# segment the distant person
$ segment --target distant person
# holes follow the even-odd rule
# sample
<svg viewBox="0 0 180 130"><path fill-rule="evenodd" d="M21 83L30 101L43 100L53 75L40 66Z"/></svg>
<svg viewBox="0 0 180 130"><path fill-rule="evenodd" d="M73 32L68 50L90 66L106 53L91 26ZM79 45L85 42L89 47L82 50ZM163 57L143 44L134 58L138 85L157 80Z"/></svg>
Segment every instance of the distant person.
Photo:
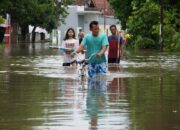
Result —
<svg viewBox="0 0 180 130"><path fill-rule="evenodd" d="M110 30L112 34L112 35L108 37L109 45L108 61L108 63L119 63L120 61L120 57L122 56L123 52L122 43L123 45L123 40L121 36L117 34L117 29L116 25L112 25L110 26Z"/></svg>
<svg viewBox="0 0 180 130"><path fill-rule="evenodd" d="M64 48L64 59L63 66L69 66L73 65L71 66L75 66L77 65L77 61L76 57L71 57L71 53L79 47L78 39L77 41L75 38L75 32L73 28L69 28L66 33L64 40L62 44L62 48Z"/></svg>
<svg viewBox="0 0 180 130"><path fill-rule="evenodd" d="M84 32L80 31L82 32L79 32L78 36L79 42L79 46L83 40L84 36Z"/></svg>
<svg viewBox="0 0 180 130"><path fill-rule="evenodd" d="M100 73L103 74L107 73L107 67L105 53L107 49L108 44L109 45L107 36L103 33L100 33L99 23L96 21L92 21L89 26L92 33L85 36L80 46L72 55L76 54L74 53L78 53L82 52L85 48L87 49L87 53L88 57L90 57L95 54L95 58L92 58L94 59L88 61L88 74L90 78L96 76L96 74Z"/></svg>
<svg viewBox="0 0 180 130"><path fill-rule="evenodd" d="M79 42L79 46L83 40L84 36L84 31L83 33L81 29L78 35ZM83 54L84 54L84 51L80 52Z"/></svg>

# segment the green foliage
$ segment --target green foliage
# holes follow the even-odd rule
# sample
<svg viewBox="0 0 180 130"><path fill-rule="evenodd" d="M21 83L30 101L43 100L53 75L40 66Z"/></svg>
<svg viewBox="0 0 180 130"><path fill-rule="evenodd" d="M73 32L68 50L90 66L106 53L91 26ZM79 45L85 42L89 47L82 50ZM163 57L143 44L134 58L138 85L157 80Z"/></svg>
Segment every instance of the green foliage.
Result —
<svg viewBox="0 0 180 130"><path fill-rule="evenodd" d="M117 0L119 1L113 0L109 0L111 5L115 11L115 14L122 22L123 29L127 29L127 32L131 34L132 36L133 37L127 40L127 44L128 48L130 46L134 48L148 48L146 47L155 48L159 48L159 34L160 26L159 28L160 20L160 8L159 1L155 0ZM178 38L180 30L180 9L179 11L180 5L180 1L176 0L164 0L164 32L164 45L165 49L170 50L179 50L179 38ZM141 39L145 39L149 43L145 43L143 42L141 46L139 42L140 41L145 41ZM151 41L151 40L147 40L147 38L150 39L154 39ZM153 41L157 44L155 44L154 45L152 41ZM152 45L148 45L151 43Z"/></svg>
<svg viewBox="0 0 180 130"><path fill-rule="evenodd" d="M172 42L168 42L171 44L168 46L166 44L166 49L169 49L171 51L180 51L180 32L175 32L175 33L172 37ZM166 43L168 43L167 41Z"/></svg>
<svg viewBox="0 0 180 130"><path fill-rule="evenodd" d="M110 4L115 11L115 14L118 19L120 19L121 23L123 29L126 29L126 23L128 18L131 14L132 8L130 5L131 5L132 0L108 0Z"/></svg>
<svg viewBox="0 0 180 130"><path fill-rule="evenodd" d="M58 1L60 0L54 0L55 5L54 9L54 13L56 18L56 21L60 21L61 22L56 24L60 25L61 23L65 23L65 18L66 18L68 14L67 10L69 4L70 5L75 1L73 0L63 0L63 6L61 5L62 3Z"/></svg>
<svg viewBox="0 0 180 130"><path fill-rule="evenodd" d="M5 20L1 17L3 16L0 16L0 23L1 25L4 21Z"/></svg>
<svg viewBox="0 0 180 130"><path fill-rule="evenodd" d="M66 12L67 6L73 2L72 0L64 0L62 6L62 3L57 0L15 0L17 1L11 0L1 0L4 1L0 3L1 11L0 9L0 14L10 13L12 20L13 23L17 23L19 26L24 27L29 26L27 25L39 26L45 28L49 31L56 27L60 24L61 21L62 23L65 16L66 18L67 14L67 10ZM59 18L61 17L62 19Z"/></svg>
<svg viewBox="0 0 180 130"><path fill-rule="evenodd" d="M135 42L135 48L140 49L156 49L157 47L157 46L154 40L153 40L149 38L145 38L147 37L142 38L140 35Z"/></svg>
<svg viewBox="0 0 180 130"><path fill-rule="evenodd" d="M147 2L143 4L142 4L141 8L135 8L135 9L132 13L132 14L128 19L127 26L128 24L128 32L133 35L134 39L136 40L139 35L142 37L149 37L155 39L157 39L157 36L152 34L153 29L153 25L156 25L158 23L159 19L159 6L153 2Z"/></svg>
<svg viewBox="0 0 180 130"><path fill-rule="evenodd" d="M175 9L171 9L173 10L165 11L164 14L164 31L163 29L164 35L164 46L166 50L174 51L175 50L179 50L179 45L178 47L179 43L180 45L178 36L179 35L178 30L176 27L176 26L180 26L178 20L180 20L176 17L177 15L177 10ZM153 34L158 36L159 34L159 24L153 26L153 32L152 32Z"/></svg>
<svg viewBox="0 0 180 130"><path fill-rule="evenodd" d="M3 42L1 43L0 44L0 48L4 48L5 47L5 43Z"/></svg>

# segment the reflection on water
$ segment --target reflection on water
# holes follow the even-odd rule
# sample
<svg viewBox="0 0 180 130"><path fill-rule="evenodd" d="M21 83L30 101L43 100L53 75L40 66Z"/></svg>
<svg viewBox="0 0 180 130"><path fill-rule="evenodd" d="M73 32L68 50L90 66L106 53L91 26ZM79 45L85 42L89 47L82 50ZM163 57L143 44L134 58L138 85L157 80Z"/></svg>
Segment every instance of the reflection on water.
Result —
<svg viewBox="0 0 180 130"><path fill-rule="evenodd" d="M98 128L98 124L100 123L99 119L100 121L101 119L103 118L101 117L106 118L104 117L103 116L105 112L105 110L106 102L107 98L104 92L100 91L96 91L96 90L89 89L87 92L86 106L86 110L90 126L89 128L92 130L97 130ZM100 122L103 123L105 122ZM100 85L99 87L101 87Z"/></svg>
<svg viewBox="0 0 180 130"><path fill-rule="evenodd" d="M105 76L106 75L98 75L92 78L89 78L88 81L88 89L98 91L106 91L107 89L107 81L105 80L107 80Z"/></svg>
<svg viewBox="0 0 180 130"><path fill-rule="evenodd" d="M120 65L109 65L109 74L105 76L100 75L93 79L89 79L85 84L88 89L84 89L82 84L77 77L76 69L68 67L65 68L61 66L62 62L62 58L61 53L57 50L49 49L48 44L40 43L34 47L30 44L15 45L4 48L0 47L0 129L5 130L77 130L161 130L180 130L180 84L179 80L180 74L180 54L176 53L170 54L166 53L136 52L129 52L126 59L122 60Z"/></svg>

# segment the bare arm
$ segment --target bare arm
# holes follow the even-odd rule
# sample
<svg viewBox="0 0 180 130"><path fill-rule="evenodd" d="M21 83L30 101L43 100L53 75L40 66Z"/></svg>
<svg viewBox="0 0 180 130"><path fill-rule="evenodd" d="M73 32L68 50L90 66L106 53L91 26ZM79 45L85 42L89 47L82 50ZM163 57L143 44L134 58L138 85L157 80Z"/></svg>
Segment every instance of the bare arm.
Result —
<svg viewBox="0 0 180 130"><path fill-rule="evenodd" d="M82 52L84 49L84 45L81 44L77 50L71 53L71 55L73 58L75 54L78 53Z"/></svg>
<svg viewBox="0 0 180 130"><path fill-rule="evenodd" d="M76 49L76 53L79 53L83 51L84 49L84 45L81 44L77 50Z"/></svg>
<svg viewBox="0 0 180 130"><path fill-rule="evenodd" d="M123 57L123 45L121 43L119 50L120 48L119 52L120 50L120 57Z"/></svg>
<svg viewBox="0 0 180 130"><path fill-rule="evenodd" d="M103 46L101 50L97 55L97 58L99 58L106 52L107 48L107 46Z"/></svg>
<svg viewBox="0 0 180 130"><path fill-rule="evenodd" d="M120 43L119 50L119 57L118 58L124 57L123 56L123 38L121 36L119 37L120 39L119 43L120 41L119 45Z"/></svg>

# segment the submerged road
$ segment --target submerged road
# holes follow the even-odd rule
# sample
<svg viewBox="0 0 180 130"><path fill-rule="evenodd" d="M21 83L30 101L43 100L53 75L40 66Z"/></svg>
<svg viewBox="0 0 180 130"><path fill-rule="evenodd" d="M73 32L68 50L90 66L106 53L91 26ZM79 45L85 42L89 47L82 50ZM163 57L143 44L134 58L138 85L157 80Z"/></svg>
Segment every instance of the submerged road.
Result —
<svg viewBox="0 0 180 130"><path fill-rule="evenodd" d="M77 69L66 67L67 68L62 67L62 54L57 50L48 48L49 43L45 44L39 43L34 48L29 44L19 44L7 47L0 46L0 130L180 130L180 60L180 53L163 53L142 51L140 52L126 51L125 58L121 61L120 65L110 65L108 74L102 81L99 85L97 90L87 89L89 84L82 85L78 78Z"/></svg>

